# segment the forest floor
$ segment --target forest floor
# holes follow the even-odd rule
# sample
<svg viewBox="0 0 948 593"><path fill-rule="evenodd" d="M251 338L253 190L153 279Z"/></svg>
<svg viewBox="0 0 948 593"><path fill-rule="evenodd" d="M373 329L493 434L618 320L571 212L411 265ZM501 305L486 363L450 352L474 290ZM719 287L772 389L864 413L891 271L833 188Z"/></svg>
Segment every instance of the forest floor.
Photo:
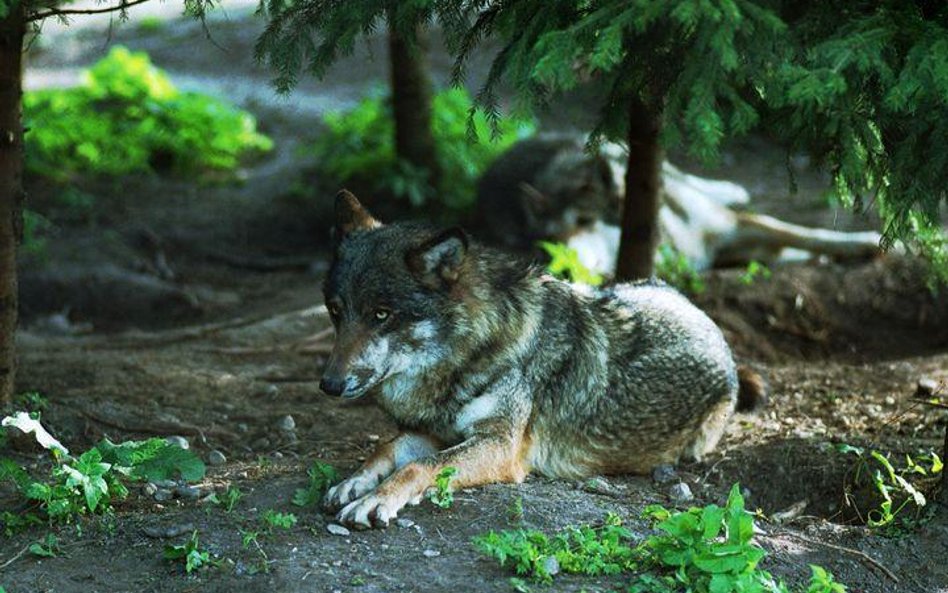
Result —
<svg viewBox="0 0 948 593"><path fill-rule="evenodd" d="M345 106L385 77L380 43L374 42L343 62L324 85L309 80L287 99L276 99L266 86L268 73L249 58L259 24L238 8L230 18L211 21L212 44L197 23L172 21L163 31L142 32L130 24L114 29L109 42L146 50L181 86L227 96L254 112L278 148L242 173L242 183L205 185L155 176L84 184L100 198L93 216L58 227L42 258L24 261L18 392L39 392L48 400L42 423L71 449L83 450L107 436L114 441L153 436L183 436L202 458L217 449L227 457L198 485L204 495L236 485L245 495L229 513L201 498L158 501L136 488L110 518L56 528L62 551L51 559L20 553L46 532L36 528L0 541L0 583L11 593L51 591L510 591L509 572L477 553L470 541L474 535L519 526L552 532L564 526L600 522L608 512L618 513L637 535L649 533L639 514L646 505L723 504L732 483L743 485L750 507L762 510L756 541L769 552L761 567L796 585L809 578L809 564L823 565L854 592L948 592L948 520L922 508L919 521L888 530L867 528L860 520L881 501L854 486L857 458L836 447L843 443L889 453L894 461L941 449L946 413L926 406L914 397L918 380L931 379L943 391L948 380L948 299L927 292L919 267L902 256L849 264L813 261L773 267L773 276L745 285L740 270L711 271L696 302L722 326L739 359L756 367L770 381L771 397L763 411L734 418L722 446L705 462L676 468L695 496L689 503L671 498L669 486L646 476L610 476L593 484L532 476L522 485L495 485L459 492L450 510L423 503L400 514L407 520L383 530L336 535L326 530L332 516L291 505L292 492L306 483L306 470L315 459L332 464L344 475L354 470L377 442L394 434L394 426L371 402L350 404L320 394L317 384L326 353L306 340L328 327L319 286L328 261L328 204L335 188L313 174L313 162L298 150L319 132L318 116L327 109ZM755 209L801 223L862 229L872 218L832 211L819 196L825 178L798 161L799 194L789 195L784 159L765 140L752 139L729 148L719 169L693 171L738 180L753 191ZM28 80L33 87L75 82L79 70L107 52L101 20L96 26L47 31L28 59ZM191 574L161 558L164 545L181 543L193 529L221 565ZM546 591L619 590L629 576L597 578L560 575ZM260 520L267 509L296 513L300 521L292 528L267 533ZM161 280L161 291L135 291L120 281L130 274ZM10 455L27 468L49 466L41 452L17 450ZM33 180L30 193L40 206L52 190ZM241 544L245 531L260 531L259 548ZM796 505L795 517L780 523L771 517ZM509 509L522 501L522 519L512 524ZM435 71L444 73L446 60L435 55ZM13 501L0 490L0 508Z"/></svg>

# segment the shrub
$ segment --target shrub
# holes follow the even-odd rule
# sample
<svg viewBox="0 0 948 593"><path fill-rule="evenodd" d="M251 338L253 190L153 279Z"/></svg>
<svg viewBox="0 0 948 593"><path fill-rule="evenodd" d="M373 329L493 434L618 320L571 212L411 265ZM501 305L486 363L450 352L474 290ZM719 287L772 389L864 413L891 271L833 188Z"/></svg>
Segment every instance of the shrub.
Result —
<svg viewBox="0 0 948 593"><path fill-rule="evenodd" d="M26 165L29 172L57 179L79 172L115 176L138 172L165 171L188 175L211 170L232 170L238 166L240 157L249 152L266 151L272 149L272 141L257 131L254 117L225 102L203 94L179 91L163 71L153 66L147 54L117 47L87 71L81 86L65 89L49 89L29 92L24 95L24 118L30 131L26 136Z"/></svg>
<svg viewBox="0 0 948 593"><path fill-rule="evenodd" d="M474 203L476 180L491 162L515 142L531 134L535 127L531 122L514 118L501 118L493 136L484 111L476 110L469 126L469 114L472 108L471 96L463 89L450 89L438 93L433 100L432 129L443 177L439 187L432 187L424 172L397 158L394 143L394 122L388 97L380 93L367 97L351 110L326 115L324 121L329 130L317 141L314 151L323 171L343 184L355 178L374 179L375 189L406 199L413 205L419 206L435 198L450 209L466 209Z"/></svg>

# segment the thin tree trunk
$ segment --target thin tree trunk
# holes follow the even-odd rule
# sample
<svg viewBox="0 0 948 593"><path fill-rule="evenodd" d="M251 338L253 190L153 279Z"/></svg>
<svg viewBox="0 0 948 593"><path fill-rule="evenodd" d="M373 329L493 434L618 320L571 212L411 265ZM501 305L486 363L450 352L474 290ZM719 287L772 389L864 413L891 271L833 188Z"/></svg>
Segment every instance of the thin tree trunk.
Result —
<svg viewBox="0 0 948 593"><path fill-rule="evenodd" d="M21 1L14 2L6 19L0 21L0 405L9 404L13 394L16 362L15 351L15 333L17 322L17 298L16 249L22 227L21 206L23 195L22 178L23 156L23 133L21 115L22 73L22 57L25 26Z"/></svg>
<svg viewBox="0 0 948 593"><path fill-rule="evenodd" d="M427 171L429 182L433 188L437 188L441 174L438 164L436 148L431 126L432 96L426 53L423 41L417 30L413 31L410 38L405 37L394 28L389 18L389 50L390 54L392 97L395 128L395 146L397 155L417 168Z"/></svg>
<svg viewBox="0 0 948 593"><path fill-rule="evenodd" d="M658 215L660 204L662 151L659 141L661 126L661 115L652 112L636 97L629 102L628 161L625 181L626 189L622 219L622 230L616 274L616 280L625 281L647 278L653 274L655 253L659 237Z"/></svg>

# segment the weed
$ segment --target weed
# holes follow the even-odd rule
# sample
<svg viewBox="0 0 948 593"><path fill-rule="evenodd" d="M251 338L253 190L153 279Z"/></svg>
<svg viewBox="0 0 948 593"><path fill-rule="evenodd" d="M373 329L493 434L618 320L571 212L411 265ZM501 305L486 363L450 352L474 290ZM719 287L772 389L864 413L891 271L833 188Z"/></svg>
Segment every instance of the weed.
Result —
<svg viewBox="0 0 948 593"><path fill-rule="evenodd" d="M742 283L746 285L752 285L758 278L766 280L770 278L772 274L770 269L767 266L756 260L751 260L748 264L746 269L744 272L739 278Z"/></svg>
<svg viewBox="0 0 948 593"><path fill-rule="evenodd" d="M277 528L288 530L295 526L297 522L297 517L291 513L283 513L277 512L272 509L268 509L263 515L263 521L267 524L270 531Z"/></svg>
<svg viewBox="0 0 948 593"><path fill-rule="evenodd" d="M228 513L232 511L242 496L242 493L238 487L231 484L224 493L219 496L216 492L209 497L209 501L223 508Z"/></svg>
<svg viewBox="0 0 948 593"><path fill-rule="evenodd" d="M436 94L432 104L432 131L442 175L439 187L434 187L424 171L420 171L398 158L395 152L394 124L389 98L380 93L366 98L350 111L330 114L323 119L329 129L314 146L314 153L324 172L344 184L357 177L374 180L376 190L388 192L419 207L435 198L450 209L461 210L471 207L474 201L476 180L493 160L518 140L532 134L535 126L527 121L502 117L494 134L484 112L474 108L471 98L464 89L450 89Z"/></svg>
<svg viewBox="0 0 948 593"><path fill-rule="evenodd" d="M701 294L705 289L704 282L687 257L670 245L663 243L658 247L658 257L654 267L656 276L685 293L692 294Z"/></svg>
<svg viewBox="0 0 948 593"><path fill-rule="evenodd" d="M41 540L31 544L28 549L31 554L40 557L56 557L60 551L58 539L53 533L47 533L45 537Z"/></svg>
<svg viewBox="0 0 948 593"><path fill-rule="evenodd" d="M309 480L307 486L296 490L293 495L292 502L295 506L306 507L311 506L319 502L325 493L338 479L337 471L330 465L319 461L315 461L307 472Z"/></svg>
<svg viewBox="0 0 948 593"><path fill-rule="evenodd" d="M240 531L242 539L242 545L246 550L251 544L260 545L258 540L259 532L257 531L243 530Z"/></svg>
<svg viewBox="0 0 948 593"><path fill-rule="evenodd" d="M448 466L441 469L435 477L435 487L429 491L428 496L432 503L444 509L450 508L453 504L454 500L451 482L458 473L458 469L452 466Z"/></svg>
<svg viewBox="0 0 948 593"><path fill-rule="evenodd" d="M590 271L580 260L576 250L562 243L556 243L544 241L536 243L550 256L550 261L547 265L547 270L554 275L568 280L572 282L597 286L603 282L603 277Z"/></svg>
<svg viewBox="0 0 948 593"><path fill-rule="evenodd" d="M194 530L188 540L182 545L166 545L163 552L163 556L166 560L177 561L183 561L185 564L185 569L188 574L195 570L213 563L209 552L205 550L201 550L199 542L198 531Z"/></svg>
<svg viewBox="0 0 948 593"><path fill-rule="evenodd" d="M508 508L507 513L508 522L513 523L519 523L523 521L524 515L523 496L517 496Z"/></svg>
<svg viewBox="0 0 948 593"><path fill-rule="evenodd" d="M15 405L23 408L32 413L41 412L48 408L49 403L47 398L38 392L26 392L19 395L14 401Z"/></svg>
<svg viewBox="0 0 948 593"><path fill-rule="evenodd" d="M153 33L163 30L165 23L161 18L156 16L146 16L139 19L137 24L138 30L142 33Z"/></svg>
<svg viewBox="0 0 948 593"><path fill-rule="evenodd" d="M24 117L31 132L26 137L26 165L29 171L55 179L66 179L71 174L82 173L115 176L141 172L168 170L176 173L191 174L211 170L231 171L238 166L240 157L246 153L271 150L273 142L257 132L253 116L211 96L178 91L164 72L153 66L146 54L115 46L108 55L86 72L83 84L75 88L29 91L24 96Z"/></svg>

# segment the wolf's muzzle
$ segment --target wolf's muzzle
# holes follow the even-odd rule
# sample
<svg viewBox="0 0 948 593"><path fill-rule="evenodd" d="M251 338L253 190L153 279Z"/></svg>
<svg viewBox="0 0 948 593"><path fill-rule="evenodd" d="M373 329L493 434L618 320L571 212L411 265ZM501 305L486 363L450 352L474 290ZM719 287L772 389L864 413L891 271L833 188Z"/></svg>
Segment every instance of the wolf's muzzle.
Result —
<svg viewBox="0 0 948 593"><path fill-rule="evenodd" d="M337 378L333 377L323 376L320 381L319 384L320 389L325 393L332 396L341 396L346 389L347 381L345 377Z"/></svg>

